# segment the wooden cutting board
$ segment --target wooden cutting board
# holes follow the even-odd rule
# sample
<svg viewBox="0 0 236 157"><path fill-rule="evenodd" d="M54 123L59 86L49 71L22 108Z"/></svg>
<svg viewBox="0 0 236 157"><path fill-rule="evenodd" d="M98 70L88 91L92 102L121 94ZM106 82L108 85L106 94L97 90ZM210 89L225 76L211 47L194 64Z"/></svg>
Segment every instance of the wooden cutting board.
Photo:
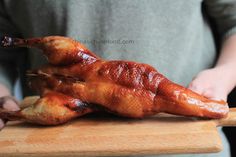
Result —
<svg viewBox="0 0 236 157"><path fill-rule="evenodd" d="M97 156L110 156L133 155L169 154L182 153L203 153L218 152L222 150L221 140L217 131L217 126L236 126L236 108L232 108L227 118L219 120L200 119L183 117L164 114L159 114L153 117L138 120L99 114L95 115L89 115L82 118L79 118L64 125L49 127L41 126L19 122L14 122L8 123L6 127L0 132L0 156L9 157L15 156L20 157L48 156L52 157Z"/></svg>

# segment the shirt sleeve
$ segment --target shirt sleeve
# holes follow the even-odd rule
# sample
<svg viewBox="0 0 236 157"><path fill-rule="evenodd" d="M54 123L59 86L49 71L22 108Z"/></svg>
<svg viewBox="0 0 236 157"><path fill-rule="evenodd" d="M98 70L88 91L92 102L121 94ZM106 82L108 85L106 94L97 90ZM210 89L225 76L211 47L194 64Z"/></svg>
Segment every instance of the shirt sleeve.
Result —
<svg viewBox="0 0 236 157"><path fill-rule="evenodd" d="M217 32L220 36L221 39L224 40L228 37L236 33L236 0L205 0L203 3L207 14L215 25L216 27Z"/></svg>
<svg viewBox="0 0 236 157"><path fill-rule="evenodd" d="M12 92L14 82L17 75L17 68L16 64L20 54L16 52L18 51L17 50L2 48L0 45L0 83L4 84ZM7 14L4 7L4 1L1 0L0 3L0 40L2 40L3 36L19 36L19 34Z"/></svg>

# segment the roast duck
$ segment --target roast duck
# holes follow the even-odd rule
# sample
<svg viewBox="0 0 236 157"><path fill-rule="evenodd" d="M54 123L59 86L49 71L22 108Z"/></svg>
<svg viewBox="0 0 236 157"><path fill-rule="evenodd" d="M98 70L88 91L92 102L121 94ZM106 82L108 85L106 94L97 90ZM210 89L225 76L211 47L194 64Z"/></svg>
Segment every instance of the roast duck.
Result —
<svg viewBox="0 0 236 157"><path fill-rule="evenodd" d="M38 69L29 71L27 74L29 79L29 86L40 94L40 98L31 105L18 111L8 111L1 109L0 114L0 118L7 120L19 120L46 125L55 125L64 123L70 120L92 112L101 111L106 111L121 116L133 118L141 118L153 115L162 112L186 116L213 118L222 118L226 116L229 110L227 103L223 101L210 100L205 97L198 94L169 80L150 65L130 61L116 60L109 61L104 60L93 53L80 43L67 37L57 36L48 36L48 37L25 39L14 38L8 37L4 37L1 44L5 47L25 47L41 49L43 53L47 58L50 63Z"/></svg>

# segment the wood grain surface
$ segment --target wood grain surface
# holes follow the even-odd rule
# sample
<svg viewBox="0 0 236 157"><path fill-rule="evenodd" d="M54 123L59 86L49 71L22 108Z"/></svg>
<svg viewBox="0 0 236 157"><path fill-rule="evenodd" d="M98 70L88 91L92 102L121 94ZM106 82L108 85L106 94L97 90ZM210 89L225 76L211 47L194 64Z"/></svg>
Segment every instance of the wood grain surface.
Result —
<svg viewBox="0 0 236 157"><path fill-rule="evenodd" d="M64 156L68 157L81 156L110 156L133 155L173 154L186 153L203 153L218 152L222 150L221 140L217 131L216 126L220 126L224 125L231 126L236 125L236 109L231 109L229 116L224 119L218 120L200 119L176 116L165 114L159 114L153 117L142 119L130 119L101 114L91 115L76 119L64 125L48 127L30 124L22 122L14 122L8 123L6 127L0 132L0 156L9 157L15 156L20 157L30 157L41 156L60 157Z"/></svg>

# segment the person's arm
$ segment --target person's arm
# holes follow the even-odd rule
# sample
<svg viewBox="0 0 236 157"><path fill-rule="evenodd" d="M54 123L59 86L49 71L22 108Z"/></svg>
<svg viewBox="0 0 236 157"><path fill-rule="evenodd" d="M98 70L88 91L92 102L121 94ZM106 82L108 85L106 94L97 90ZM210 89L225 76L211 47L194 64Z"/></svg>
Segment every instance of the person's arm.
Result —
<svg viewBox="0 0 236 157"><path fill-rule="evenodd" d="M5 96L10 96L13 92L12 93L13 88L13 84L16 76L16 59L19 58L19 53L13 51L17 51L15 50L4 50L6 49L0 47L0 98L4 97ZM11 22L7 14L6 13L4 6L4 1L0 1L0 40L4 35L8 35L15 36L18 34L16 30L17 30ZM18 110L19 108L14 101L10 100L5 101L1 101L0 108L3 108L9 110ZM0 131L4 126L3 119L2 121L0 118Z"/></svg>
<svg viewBox="0 0 236 157"><path fill-rule="evenodd" d="M219 50L220 54L215 66L213 68L205 70L199 73L193 80L190 84L189 88L196 92L205 96L212 99L222 99L227 100L227 97L230 92L236 85L236 70L235 72L236 64L236 0L205 0L203 4L207 14L210 18L216 28L219 37L221 41L221 49Z"/></svg>

